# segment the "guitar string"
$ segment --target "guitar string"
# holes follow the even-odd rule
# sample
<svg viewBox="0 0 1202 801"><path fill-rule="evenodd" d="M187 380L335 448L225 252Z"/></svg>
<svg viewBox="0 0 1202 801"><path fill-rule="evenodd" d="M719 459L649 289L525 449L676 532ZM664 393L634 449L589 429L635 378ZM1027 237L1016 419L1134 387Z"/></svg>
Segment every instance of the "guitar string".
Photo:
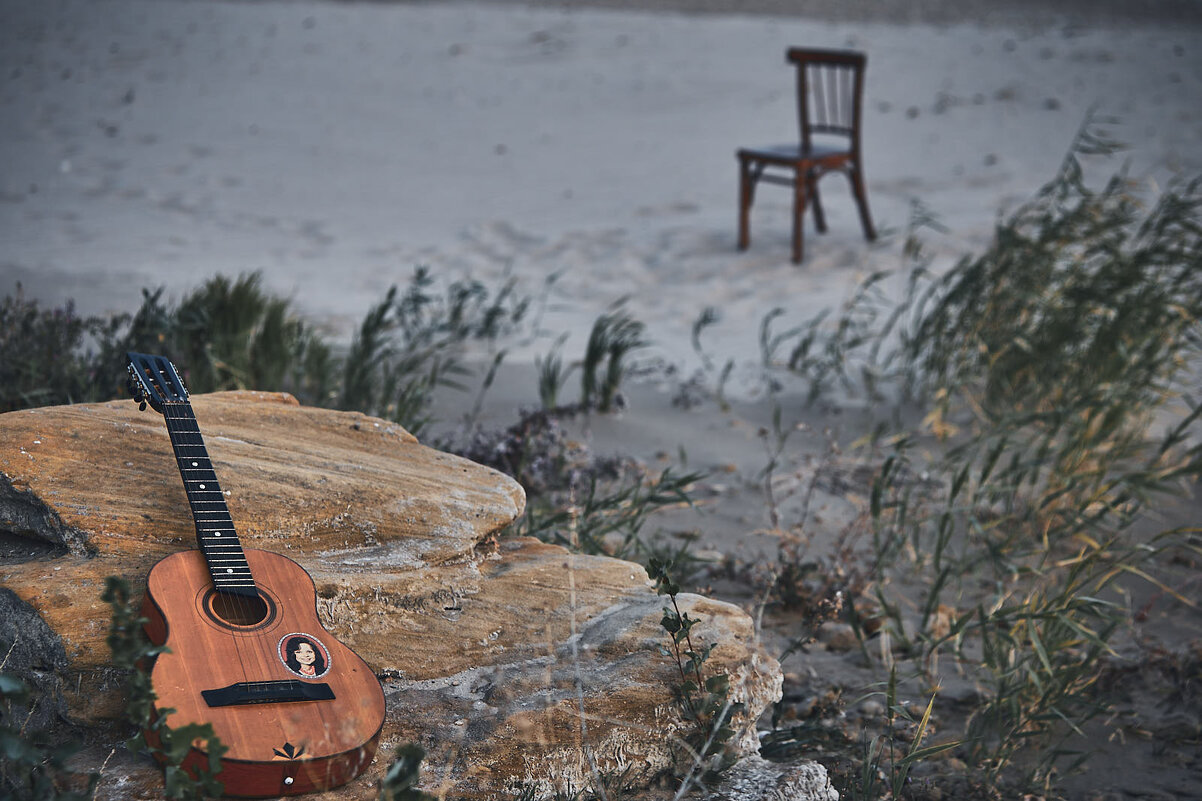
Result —
<svg viewBox="0 0 1202 801"><path fill-rule="evenodd" d="M189 403L185 401L183 407L185 421L193 427L187 433L195 438L195 447L199 448L201 457L208 463L207 472L213 483L213 491L217 492L221 512L224 516L223 525L227 525L232 547L236 546L247 574L246 581L258 592L258 597L252 598L237 592L233 593L233 603L240 620L253 621L250 625L268 622L267 618L271 613L271 606L267 603L266 596L257 585L250 567L249 559L239 538L209 454L205 445L199 424ZM249 646L266 671L266 675L251 675L243 663L242 669L247 691L251 693L267 691L270 673L282 658L278 644L273 645L272 639L247 631L240 632L235 630L230 633L237 645ZM239 655L243 655L243 650L239 649ZM214 589L218 591L214 581Z"/></svg>
<svg viewBox="0 0 1202 801"><path fill-rule="evenodd" d="M194 412L186 401L179 410L183 413L178 420L191 425L193 429L182 432L196 439L187 445L198 448L200 452L197 458L204 459L207 464L207 476L213 483L213 489L201 490L208 492L217 492L220 506L217 511L224 516L224 520L219 519L214 526L227 527L230 535L230 546L237 546L236 555L240 557L247 574L246 579L254 588L255 584L245 552L239 540L230 514L206 448ZM251 674L246 664L250 655L258 656L258 664L269 666L274 664L271 651L262 637L231 629L229 633L238 656L245 686L253 688L266 677ZM229 622L252 620L258 613L258 604L247 596L231 592L235 620ZM215 568L206 553L206 560L216 593L222 591L217 586ZM209 531L217 535L220 530L215 527ZM262 601L268 614L270 608ZM263 621L260 617L255 623ZM247 649L254 654L247 654ZM231 601L227 596L227 604ZM191 491L196 492L199 487Z"/></svg>
<svg viewBox="0 0 1202 801"><path fill-rule="evenodd" d="M201 458L201 454L190 454L184 450L194 447L194 443L187 440L191 433L184 426L187 410L182 403L164 404L164 413L172 439L173 446L192 514L197 530L198 545L205 560L206 566L212 580L212 568L206 551L202 534L203 526L199 518L200 508L191 482L187 473L189 461ZM230 635L234 652L238 659L240 669L244 678L247 674L245 663L236 639Z"/></svg>
<svg viewBox="0 0 1202 801"><path fill-rule="evenodd" d="M200 469L199 462L197 468L186 467L187 463L203 459L207 463L208 471L215 479L215 472L189 403L185 401L164 405L164 416L167 422L178 464L188 497L198 535L198 542L215 592L219 592L213 566L205 547L201 533L204 529L196 514L200 508L194 501L201 502L200 498L195 496L196 491L189 482L185 471L189 469ZM241 639L234 630L227 633L233 647L244 683L251 681L247 664L249 654L244 654ZM250 604L240 594L234 594L233 602L235 614L245 619L251 615ZM182 453L182 447L199 447L200 453L195 455ZM191 421L195 425L196 431L187 430L183 425ZM183 437L195 437L196 442L186 442ZM167 408L177 412L174 416L166 412ZM235 536L232 544L240 544ZM214 481L215 487L219 487L219 482Z"/></svg>
<svg viewBox="0 0 1202 801"><path fill-rule="evenodd" d="M197 420L189 402L185 400L177 405L179 414L174 418L165 415L169 421L175 420L177 435L181 436L181 444L199 448L200 456L208 463L207 475L212 481L228 525L233 545L237 545L252 586L256 585L244 548L239 538L209 455ZM250 677L242 645L247 645L270 671L275 669L276 663L285 659L280 650L281 643L274 642L274 637L266 637L250 632L230 632L247 691L252 694L268 692L269 675ZM250 619L258 613L255 602L246 596L234 593L234 603L242 619ZM327 649L317 641L314 645L314 649L322 659L324 668L328 670L331 657ZM184 477L184 483L190 497L194 491ZM182 443L182 435L194 438L195 442ZM183 458L178 457L181 471L186 470ZM270 615L270 606L263 601L266 615ZM288 678L290 685L300 684L293 678ZM180 422L191 427L186 429L180 428ZM277 615L282 616L283 610L277 609ZM259 595L265 598L265 594L260 588ZM210 566L210 578L214 574Z"/></svg>
<svg viewBox="0 0 1202 801"><path fill-rule="evenodd" d="M207 463L207 472L213 483L213 489L205 491L218 493L219 512L225 517L216 524L223 527L227 525L231 541L228 546L237 546L236 557L240 557L242 563L237 569L245 568L247 576L245 580L255 587L253 576L248 559L238 537L222 491L197 422L190 404L186 404L187 420L196 430L187 432L196 439L194 445L200 449L200 455ZM258 659L259 665L273 665L270 652L262 636L231 630L230 634L241 658L247 645ZM234 622L251 620L259 613L256 600L235 591L232 598L236 618ZM252 676L243 662L243 677L247 687L255 687L257 682L264 680L265 676ZM213 565L210 561L210 577L217 577ZM269 614L269 607L261 600L265 607L265 612ZM214 580L214 590L220 591ZM260 617L255 623L263 622ZM219 533L214 529L213 534Z"/></svg>

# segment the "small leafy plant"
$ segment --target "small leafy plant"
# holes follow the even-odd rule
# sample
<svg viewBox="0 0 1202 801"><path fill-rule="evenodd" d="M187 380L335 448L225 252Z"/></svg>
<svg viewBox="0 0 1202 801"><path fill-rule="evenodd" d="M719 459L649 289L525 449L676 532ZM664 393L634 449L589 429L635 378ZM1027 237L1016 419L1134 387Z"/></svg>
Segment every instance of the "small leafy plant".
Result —
<svg viewBox="0 0 1202 801"><path fill-rule="evenodd" d="M732 723L734 717L744 709L744 704L731 700L729 675L722 673L708 673L703 668L717 644L711 643L698 647L693 643L692 631L699 621L681 610L676 599L681 587L674 582L669 572L671 566L653 557L646 567L646 572L655 585L657 595L668 595L671 607L665 607L661 625L669 636L672 647L663 649L664 655L674 658L680 679L673 689L684 719L691 727L685 738L692 756L691 771L713 756L718 756L717 770L728 765L727 745L735 733Z"/></svg>
<svg viewBox="0 0 1202 801"><path fill-rule="evenodd" d="M413 743L406 743L397 747L392 761L379 783L378 801L434 801L435 797L420 790L418 786L421 763L425 756L425 750Z"/></svg>
<svg viewBox="0 0 1202 801"><path fill-rule="evenodd" d="M28 731L26 718L19 713L31 703L30 687L16 674L0 672L0 781L0 798L13 801L87 801L92 798L99 778L98 774L83 775L72 772L66 763L81 748L77 742L61 740L45 732Z"/></svg>
<svg viewBox="0 0 1202 801"><path fill-rule="evenodd" d="M554 500L549 504L533 503L516 530L526 536L535 536L545 541L563 545L583 553L614 556L618 558L639 558L652 547L642 535L644 525L657 510L690 504L688 490L702 475L698 473L675 474L669 468L656 476L646 477L635 471L628 471L618 482L606 481L593 474L583 488L569 493L569 503L563 505Z"/></svg>
<svg viewBox="0 0 1202 801"><path fill-rule="evenodd" d="M154 657L169 650L164 646L152 646L143 633L142 626L146 622L130 599L128 583L111 575L106 580L106 588L101 599L112 606L112 624L107 640L113 655L113 666L128 673L126 718L138 731L125 745L133 753L148 753L161 763L164 771L165 798L192 801L222 796L224 787L217 777L221 770L221 756L228 750L215 734L210 724L191 724L174 728L166 724L166 718L175 710L155 708L156 697L146 667ZM184 764L195 744L207 754L207 761L194 760Z"/></svg>

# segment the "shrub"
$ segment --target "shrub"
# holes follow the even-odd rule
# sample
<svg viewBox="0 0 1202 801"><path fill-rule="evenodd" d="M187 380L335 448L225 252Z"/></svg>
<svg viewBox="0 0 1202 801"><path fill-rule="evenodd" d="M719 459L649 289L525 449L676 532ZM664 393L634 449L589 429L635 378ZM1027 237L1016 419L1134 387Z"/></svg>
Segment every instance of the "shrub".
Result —
<svg viewBox="0 0 1202 801"><path fill-rule="evenodd" d="M823 317L776 335L767 317L762 338L766 360L796 371L811 381L811 398L822 394L836 378L851 389L911 393L926 410L922 425L876 440L881 455L867 510L874 539L875 601L887 623L881 632L933 674L941 652L949 652L987 691L969 721L964 755L993 779L1022 761L1028 786L1051 785L1059 768L1078 759L1068 744L1105 707L1093 690L1116 635L1131 618L1113 590L1131 577L1157 582L1161 590L1187 600L1155 578L1155 558L1167 548L1199 549L1187 531L1174 529L1139 537L1133 526L1155 502L1187 487L1202 471L1196 424L1202 410L1189 396L1202 338L1202 196L1199 181L1182 182L1146 204L1121 172L1096 191L1087 186L1082 156L1110 153L1115 147L1093 118L1084 125L1056 176L1035 197L999 222L991 246L934 277L921 260L914 263L906 297L894 304L879 290L883 275L867 280L832 325ZM914 618L903 616L891 582L902 571L925 587Z"/></svg>
<svg viewBox="0 0 1202 801"><path fill-rule="evenodd" d="M460 387L456 380L468 374L461 357L471 341L495 342L522 324L530 301L515 294L512 280L494 294L477 281L450 282L442 296L433 292L433 280L426 269L417 269L404 293L393 287L383 301L368 311L344 357L310 325L292 313L289 302L263 291L258 273L243 274L234 280L218 274L173 305L163 300L163 289L143 290L141 307L132 315L80 318L71 305L46 311L24 298L19 288L0 305L0 411L48 404L107 400L121 395L126 350L163 353L175 360L192 394L239 388L289 392L306 404L363 411L397 421L417 434L429 421L433 390L443 386Z"/></svg>
<svg viewBox="0 0 1202 801"><path fill-rule="evenodd" d="M119 371L108 377L102 367L95 343L109 336L123 323L123 318L79 317L70 301L62 307L47 310L41 308L36 300L27 300L19 284L15 294L6 296L0 304L0 412L35 406L77 402L94 400L114 390L123 374Z"/></svg>

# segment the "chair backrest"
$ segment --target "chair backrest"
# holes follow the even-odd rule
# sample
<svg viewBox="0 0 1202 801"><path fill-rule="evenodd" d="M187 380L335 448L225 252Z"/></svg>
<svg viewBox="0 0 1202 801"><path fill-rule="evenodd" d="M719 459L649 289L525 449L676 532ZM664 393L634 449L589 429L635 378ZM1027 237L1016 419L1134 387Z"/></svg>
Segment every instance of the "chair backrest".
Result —
<svg viewBox="0 0 1202 801"><path fill-rule="evenodd" d="M864 76L867 57L861 52L799 48L789 48L786 60L797 67L797 80L799 127L803 148L810 148L812 133L842 134L850 137L852 150L858 150Z"/></svg>

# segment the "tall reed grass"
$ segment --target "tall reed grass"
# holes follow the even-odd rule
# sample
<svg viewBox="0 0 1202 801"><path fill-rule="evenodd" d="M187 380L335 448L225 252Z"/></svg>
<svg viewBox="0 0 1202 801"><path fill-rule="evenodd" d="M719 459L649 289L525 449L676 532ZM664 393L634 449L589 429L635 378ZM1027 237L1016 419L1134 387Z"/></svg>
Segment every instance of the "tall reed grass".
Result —
<svg viewBox="0 0 1202 801"><path fill-rule="evenodd" d="M1117 146L1104 132L1104 121L1093 117L1082 128L1056 175L1036 196L1000 221L990 247L936 276L915 245L905 297L894 302L883 289L889 277L875 274L862 285L833 322L823 318L775 334L776 315L766 318L761 338L765 359L808 378L815 399L835 384L879 397L912 397L925 412L920 426L893 431L874 442L880 457L866 515L874 538L873 598L895 650L913 657L933 680L944 656L986 689L964 732L964 755L991 782L1007 776L1030 788L1048 788L1083 758L1075 745L1086 723L1107 709L1094 687L1133 615L1123 594L1132 581L1150 582L1190 606L1194 602L1158 578L1157 562L1167 551L1199 549L1198 529L1169 527L1145 533L1157 507L1173 496L1193 492L1202 467L1201 406L1196 397L1202 338L1202 182L1180 182L1151 198L1121 171L1097 190L1086 181L1088 157L1113 154ZM902 582L920 588L916 615L904 611Z"/></svg>
<svg viewBox="0 0 1202 801"><path fill-rule="evenodd" d="M162 289L143 289L141 306L134 313L83 318L71 306L45 310L18 291L0 303L0 411L39 405L104 400L120 396L125 351L163 352L176 361L192 394L240 388L290 392L304 404L362 411L394 420L418 434L429 421L433 393L442 386L457 386L468 372L463 355L470 345L483 343L490 347L521 326L530 307L530 298L518 295L511 280L493 292L478 281L454 281L439 290L428 271L418 267L403 291L394 287L366 313L348 349L340 349L292 310L288 301L265 291L258 273L213 277L175 303L164 300Z"/></svg>

